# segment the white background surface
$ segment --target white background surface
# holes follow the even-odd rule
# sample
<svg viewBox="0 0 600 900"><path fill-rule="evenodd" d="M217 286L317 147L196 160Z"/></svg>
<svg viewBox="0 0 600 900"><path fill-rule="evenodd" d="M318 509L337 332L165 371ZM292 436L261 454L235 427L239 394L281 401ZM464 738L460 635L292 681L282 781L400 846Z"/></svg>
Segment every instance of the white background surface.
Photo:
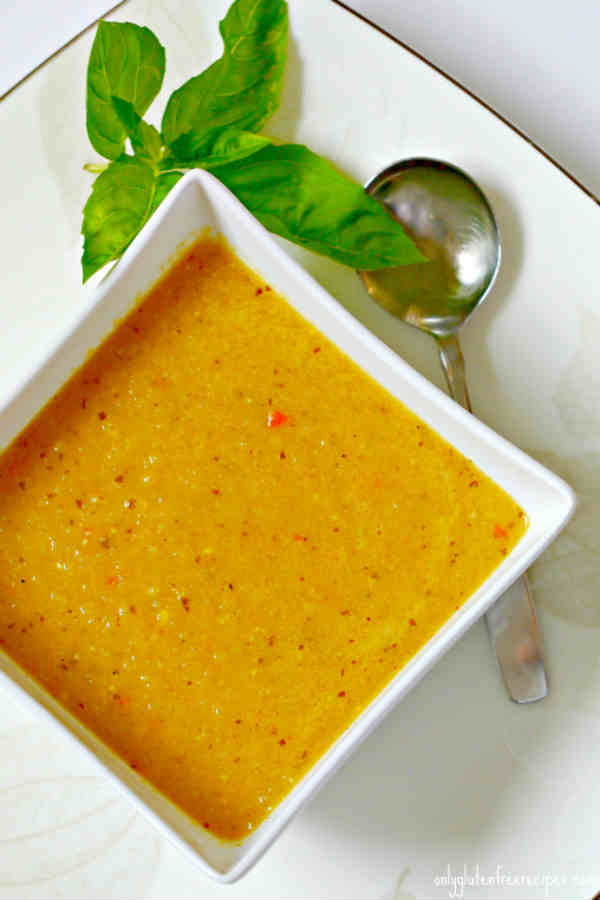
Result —
<svg viewBox="0 0 600 900"><path fill-rule="evenodd" d="M598 63L598 39L600 32L600 3L596 0L501 0L396 0L346 0L347 4L400 39L458 80L524 132L596 195L600 195L600 69Z"/></svg>
<svg viewBox="0 0 600 900"><path fill-rule="evenodd" d="M487 642L484 623L478 623L417 688L295 822L254 871L233 888L213 885L122 801L85 758L46 725L13 705L7 691L0 692L0 899L5 900L230 900L429 900L452 895L435 881L447 870L506 874L550 880L499 888L480 884L463 895L474 900L588 899L599 889L600 733L600 528L599 319L596 266L600 221L598 208L511 132L371 34L333 15L328 0L291 0L293 39L284 107L269 124L275 137L303 140L363 180L399 153L429 152L453 159L480 179L495 206L505 238L505 259L493 299L470 324L465 340L474 404L485 420L563 475L579 493L580 508L572 524L532 573L551 673L552 697L524 709L507 702ZM80 165L92 159L84 128L83 77L92 36L90 32L25 83L0 106L0 163L6 175L0 231L0 394L31 363L79 305L80 215L91 181ZM502 3L421 0L387 5L396 15L399 34L518 124L596 192L600 193L600 132L595 123L597 3L572 2L559 17L557 4L510 0ZM161 98L220 51L214 23L228 0L132 0L121 15L154 28L168 48L167 84ZM432 380L442 383L433 348L406 330L394 330L376 307L367 307L354 274L305 254L303 261L318 279ZM459 120L472 131L463 139L454 126ZM371 110L371 127L365 127L364 109Z"/></svg>
<svg viewBox="0 0 600 900"><path fill-rule="evenodd" d="M449 73L511 121L598 196L600 192L600 70L598 64L598 36L600 32L600 3L596 0L502 0L382 0L347 0L347 4L384 28ZM0 38L0 94L105 11L118 4L116 0L3 0Z"/></svg>

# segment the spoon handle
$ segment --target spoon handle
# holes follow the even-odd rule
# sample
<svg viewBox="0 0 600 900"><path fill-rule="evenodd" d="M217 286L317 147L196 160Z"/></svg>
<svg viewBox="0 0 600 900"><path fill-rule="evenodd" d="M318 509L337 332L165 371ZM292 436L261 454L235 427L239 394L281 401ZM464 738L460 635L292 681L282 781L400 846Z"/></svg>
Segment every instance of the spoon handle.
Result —
<svg viewBox="0 0 600 900"><path fill-rule="evenodd" d="M436 336L442 368L446 379L449 392L452 398L471 413L471 405L467 385L465 372L464 359L457 334L453 333L446 336Z"/></svg>
<svg viewBox="0 0 600 900"><path fill-rule="evenodd" d="M541 642L527 576L523 574L496 602L487 613L486 620L490 639L509 695L515 702L526 703L541 699L547 695L548 689ZM470 412L471 408L466 380L464 361L458 337L455 333L441 337L436 337L441 362L450 395Z"/></svg>

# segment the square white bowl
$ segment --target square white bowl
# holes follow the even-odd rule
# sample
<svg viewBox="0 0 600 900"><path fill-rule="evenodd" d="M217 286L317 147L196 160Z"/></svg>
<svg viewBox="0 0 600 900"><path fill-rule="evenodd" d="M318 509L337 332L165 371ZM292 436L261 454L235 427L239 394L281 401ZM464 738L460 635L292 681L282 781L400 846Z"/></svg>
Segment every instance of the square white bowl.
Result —
<svg viewBox="0 0 600 900"><path fill-rule="evenodd" d="M0 671L12 687L17 698L50 717L92 753L101 768L170 839L189 852L208 875L225 884L239 879L260 857L292 818L390 711L448 649L532 563L567 522L576 504L572 490L561 480L462 409L397 356L342 307L278 246L267 232L219 181L204 171L192 171L182 178L112 271L83 306L56 346L50 348L44 362L8 400L0 422L0 448L8 444L106 337L167 268L177 252L194 240L205 227L223 235L236 254L289 301L292 306L399 400L508 492L527 513L530 524L525 536L485 582L398 673L255 831L239 844L225 844L210 834L139 776L7 656L0 651Z"/></svg>

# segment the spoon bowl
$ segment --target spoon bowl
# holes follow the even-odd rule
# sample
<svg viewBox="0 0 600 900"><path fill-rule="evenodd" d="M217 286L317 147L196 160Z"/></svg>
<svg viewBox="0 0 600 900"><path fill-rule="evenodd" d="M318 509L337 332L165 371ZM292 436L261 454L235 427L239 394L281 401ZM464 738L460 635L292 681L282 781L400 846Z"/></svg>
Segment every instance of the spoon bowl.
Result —
<svg viewBox="0 0 600 900"><path fill-rule="evenodd" d="M451 396L467 410L471 409L458 333L475 309L489 294L497 275L501 258L501 241L499 228L490 205L480 188L465 172L450 164L427 158L415 158L396 163L381 172L367 184L365 190L381 202L400 223L428 261L409 266L359 273L372 299L397 318L431 335L437 342L441 362ZM527 579L524 574L496 603L486 616L490 638L510 697L517 702L526 703L541 699L548 693L541 643Z"/></svg>

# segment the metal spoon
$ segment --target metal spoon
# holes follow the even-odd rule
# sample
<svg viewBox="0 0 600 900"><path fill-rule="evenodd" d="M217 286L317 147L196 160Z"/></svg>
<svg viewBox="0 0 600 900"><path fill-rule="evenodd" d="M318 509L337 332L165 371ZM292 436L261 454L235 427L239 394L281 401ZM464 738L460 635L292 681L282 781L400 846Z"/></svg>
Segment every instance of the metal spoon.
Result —
<svg viewBox="0 0 600 900"><path fill-rule="evenodd" d="M473 311L487 296L496 278L501 258L500 233L491 207L480 189L470 177L454 166L431 159L415 158L396 163L382 171L366 185L366 191L382 202L399 221L428 259L427 263L392 269L359 272L371 297L391 314L429 334L436 340L450 395L467 410L471 409L458 333ZM486 614L489 635L509 694L515 702L525 703L543 698L548 692L541 643L527 579L524 574L496 603Z"/></svg>

